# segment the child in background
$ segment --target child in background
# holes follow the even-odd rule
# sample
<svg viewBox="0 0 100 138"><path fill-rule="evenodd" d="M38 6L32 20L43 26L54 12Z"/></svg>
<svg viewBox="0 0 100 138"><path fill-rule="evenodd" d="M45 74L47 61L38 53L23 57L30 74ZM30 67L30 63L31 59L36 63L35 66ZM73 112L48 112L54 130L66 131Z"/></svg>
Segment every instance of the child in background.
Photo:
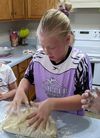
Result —
<svg viewBox="0 0 100 138"><path fill-rule="evenodd" d="M0 63L0 100L12 100L15 95L16 89L17 89L16 78L12 70L9 66L2 63Z"/></svg>

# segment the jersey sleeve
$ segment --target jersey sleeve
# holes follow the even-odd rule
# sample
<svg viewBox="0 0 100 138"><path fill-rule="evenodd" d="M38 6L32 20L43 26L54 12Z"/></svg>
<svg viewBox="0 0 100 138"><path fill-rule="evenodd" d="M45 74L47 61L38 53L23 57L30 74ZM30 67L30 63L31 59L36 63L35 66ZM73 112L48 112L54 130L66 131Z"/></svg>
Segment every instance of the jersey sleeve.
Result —
<svg viewBox="0 0 100 138"><path fill-rule="evenodd" d="M82 92L83 94L86 89L91 89L92 87L92 77L91 64L88 57L86 56L87 57L83 57L80 61L77 67L75 74L75 89L74 94L80 94L81 96Z"/></svg>
<svg viewBox="0 0 100 138"><path fill-rule="evenodd" d="M24 73L24 78L28 79L28 81L32 84L34 84L34 65L33 61L31 61L27 69L26 70L25 75Z"/></svg>

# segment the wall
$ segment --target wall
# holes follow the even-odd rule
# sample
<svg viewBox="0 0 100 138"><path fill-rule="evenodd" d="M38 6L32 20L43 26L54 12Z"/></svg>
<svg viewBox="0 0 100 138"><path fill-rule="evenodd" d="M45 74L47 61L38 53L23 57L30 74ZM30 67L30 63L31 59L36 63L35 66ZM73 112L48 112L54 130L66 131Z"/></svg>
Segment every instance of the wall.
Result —
<svg viewBox="0 0 100 138"><path fill-rule="evenodd" d="M78 10L74 10L74 12L70 14L70 18L72 26L72 28L91 29L100 29L100 9L76 9ZM31 20L32 21L26 20L25 21L21 21L5 22L0 22L0 46L3 42L8 41L9 41L9 31L10 29L17 30L21 29L22 27L26 27L30 29L30 33L31 32L29 37L32 41L32 43L34 43L33 38L34 34L35 36L36 29L38 25L39 21L35 21Z"/></svg>
<svg viewBox="0 0 100 138"><path fill-rule="evenodd" d="M100 31L100 9L77 9L75 10L74 11L74 12L70 14L71 23L73 28L78 28L93 29L99 29Z"/></svg>
<svg viewBox="0 0 100 138"><path fill-rule="evenodd" d="M28 38L29 40L30 38L33 42L33 38L35 35L36 29L38 25L38 21L29 20L31 21L27 20L24 20L26 21L14 21L10 22L12 21L4 22L0 22L0 45L4 45L4 42L9 42L5 44L7 45L8 44L9 46L10 43L9 38L9 34L10 30L14 30L17 31L21 29L21 28L25 28L24 27L29 29L30 30L30 34Z"/></svg>

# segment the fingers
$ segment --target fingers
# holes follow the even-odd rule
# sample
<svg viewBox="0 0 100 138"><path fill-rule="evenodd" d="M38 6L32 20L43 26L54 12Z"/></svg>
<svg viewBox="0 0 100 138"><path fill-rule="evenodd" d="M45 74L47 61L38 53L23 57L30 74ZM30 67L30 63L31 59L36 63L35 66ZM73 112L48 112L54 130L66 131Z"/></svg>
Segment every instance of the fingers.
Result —
<svg viewBox="0 0 100 138"><path fill-rule="evenodd" d="M83 100L81 101L83 105L82 106L83 109L87 109L91 108L91 107L93 103L93 101L88 99L87 100Z"/></svg>
<svg viewBox="0 0 100 138"><path fill-rule="evenodd" d="M30 105L38 108L39 107L39 103L37 102L30 101Z"/></svg>
<svg viewBox="0 0 100 138"><path fill-rule="evenodd" d="M36 120L34 125L34 129L35 131L38 127L39 128L40 125L43 120L42 118L38 118L38 120Z"/></svg>
<svg viewBox="0 0 100 138"><path fill-rule="evenodd" d="M88 109L89 108L88 105L82 105L83 110L84 109Z"/></svg>
<svg viewBox="0 0 100 138"><path fill-rule="evenodd" d="M27 96L25 95L27 94L24 94L22 102L24 103L26 107L30 107L30 101L29 101Z"/></svg>
<svg viewBox="0 0 100 138"><path fill-rule="evenodd" d="M8 114L12 114L13 112L15 107L13 102L11 102L8 106L7 114L8 112Z"/></svg>
<svg viewBox="0 0 100 138"><path fill-rule="evenodd" d="M28 120L28 127L33 126L31 125L35 126L33 128L35 131L37 128L42 129L46 129L46 122L48 121L38 115L37 112L33 112L35 113L31 113L31 114L27 116L26 120Z"/></svg>
<svg viewBox="0 0 100 138"><path fill-rule="evenodd" d="M38 129L38 128L42 130L45 129L46 129L46 123L47 121L42 118L41 119L38 115L33 118L35 119L31 119L29 125L29 126L33 125L34 126L34 130Z"/></svg>
<svg viewBox="0 0 100 138"><path fill-rule="evenodd" d="M86 104L86 99L82 99L81 102L82 104Z"/></svg>
<svg viewBox="0 0 100 138"><path fill-rule="evenodd" d="M96 89L96 93L99 98L100 96L100 91L97 87Z"/></svg>
<svg viewBox="0 0 100 138"><path fill-rule="evenodd" d="M26 105L25 106L29 108L30 106L28 99L26 95L22 95L24 96L19 98L19 96L16 96L9 106L8 110L7 111L8 114L19 114L20 110L20 109L22 102Z"/></svg>
<svg viewBox="0 0 100 138"><path fill-rule="evenodd" d="M37 112L34 112L30 114L26 117L26 120L31 119L31 118L36 116L37 114Z"/></svg>
<svg viewBox="0 0 100 138"><path fill-rule="evenodd" d="M20 110L21 104L21 100L19 99L20 100L16 99L18 100L15 99L11 102L10 103L8 106L8 108L7 113L11 115L12 114L18 114Z"/></svg>
<svg viewBox="0 0 100 138"><path fill-rule="evenodd" d="M34 106L38 108L39 107L39 103L38 102L34 102Z"/></svg>
<svg viewBox="0 0 100 138"><path fill-rule="evenodd" d="M44 119L41 123L39 127L41 127L39 128L43 130L44 129L45 131L47 123L47 122L48 121Z"/></svg>
<svg viewBox="0 0 100 138"><path fill-rule="evenodd" d="M8 109L7 112L9 115L13 114L17 114L19 111L19 107L15 101L14 102L10 102L12 103L10 104Z"/></svg>
<svg viewBox="0 0 100 138"><path fill-rule="evenodd" d="M29 101L25 100L24 103L27 108L30 108L31 105L30 105Z"/></svg>
<svg viewBox="0 0 100 138"><path fill-rule="evenodd" d="M83 104L82 107L84 109L90 109L94 102L94 97L90 91L88 90L86 90L85 93L82 94L81 104L82 103Z"/></svg>
<svg viewBox="0 0 100 138"><path fill-rule="evenodd" d="M89 97L89 92L86 92L82 94L81 104L82 103L83 104L87 104L87 100ZM82 107L83 107L83 106L82 105Z"/></svg>
<svg viewBox="0 0 100 138"><path fill-rule="evenodd" d="M90 90L86 90L85 93L82 94L82 98L85 99L83 98L87 98L91 96L91 94Z"/></svg>
<svg viewBox="0 0 100 138"><path fill-rule="evenodd" d="M30 126L34 124L34 128L35 126L37 128L39 124L39 123L41 120L37 114L35 113L30 114L29 117L28 115L26 119L28 120L28 126Z"/></svg>

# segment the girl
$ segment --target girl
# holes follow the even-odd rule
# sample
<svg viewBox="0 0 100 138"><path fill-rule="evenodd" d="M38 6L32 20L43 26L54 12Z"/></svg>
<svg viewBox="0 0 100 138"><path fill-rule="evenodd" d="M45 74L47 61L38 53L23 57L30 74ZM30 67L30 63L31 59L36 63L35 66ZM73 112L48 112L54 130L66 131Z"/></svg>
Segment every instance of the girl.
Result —
<svg viewBox="0 0 100 138"><path fill-rule="evenodd" d="M28 121L31 126L34 122L36 129L40 123L45 124L48 118L52 111L59 110L61 111L73 113L79 115L83 115L84 113L82 108L80 107L82 106L81 102L81 98L82 92L83 94L86 89L91 89L92 83L91 66L88 57L80 51L72 47L73 42L71 43L72 36L72 32L71 28L70 21L66 13L69 13L71 9L69 8L64 7L64 11L63 11L59 9L51 9L46 12L43 16L38 27L37 32L38 39L42 49L38 50L34 56L26 71L24 78L21 81L17 91L14 99L10 108L11 110L18 109L22 102L24 102L27 106L28 100L25 93L26 92L27 92L29 88L32 84L35 84L36 94L36 98L38 109L36 112L34 112L27 117Z"/></svg>

